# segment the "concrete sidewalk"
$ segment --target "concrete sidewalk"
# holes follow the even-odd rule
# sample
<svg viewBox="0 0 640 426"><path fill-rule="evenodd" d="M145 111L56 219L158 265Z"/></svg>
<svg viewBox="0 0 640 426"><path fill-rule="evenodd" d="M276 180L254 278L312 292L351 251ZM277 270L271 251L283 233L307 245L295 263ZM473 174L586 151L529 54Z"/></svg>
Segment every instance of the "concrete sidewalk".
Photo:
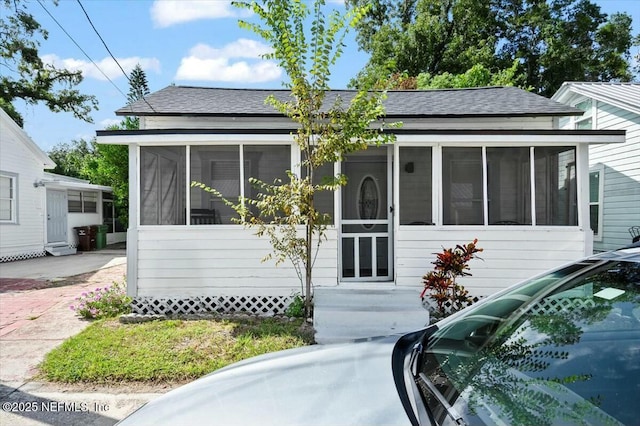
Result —
<svg viewBox="0 0 640 426"><path fill-rule="evenodd" d="M114 266L121 265L126 265L126 251L122 248L109 248L107 249L90 252L79 252L75 255L55 257L51 256L4 263L0 263L0 279L27 279L53 281L57 281L69 277L87 273ZM0 292L2 287L0 284Z"/></svg>
<svg viewBox="0 0 640 426"><path fill-rule="evenodd" d="M95 392L76 391L33 381L38 365L47 353L68 338L83 330L90 323L77 317L70 307L82 293L109 285L114 281L122 281L126 273L126 259L124 250L103 250L62 257L48 257L0 264L0 400L2 408L0 412L0 425L111 425L152 398L157 397L158 393L128 393L119 388Z"/></svg>

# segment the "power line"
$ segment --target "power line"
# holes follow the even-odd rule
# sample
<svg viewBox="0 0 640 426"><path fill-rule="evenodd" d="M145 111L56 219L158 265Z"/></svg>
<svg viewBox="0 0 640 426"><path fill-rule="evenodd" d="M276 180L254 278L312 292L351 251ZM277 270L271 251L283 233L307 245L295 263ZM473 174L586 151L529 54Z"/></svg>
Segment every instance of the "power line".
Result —
<svg viewBox="0 0 640 426"><path fill-rule="evenodd" d="M130 82L130 78L125 71L108 47L106 43L100 34L97 30L93 23L82 4L80 0L77 0L77 2L80 6L86 17L88 21L107 51L111 57L116 63L122 72L126 79Z"/></svg>
<svg viewBox="0 0 640 426"><path fill-rule="evenodd" d="M56 19L48 10L44 5L41 0L37 0L40 5L51 18L69 38L80 50L86 57L100 72L126 99L128 97L121 90L102 70L96 63L84 50Z"/></svg>
<svg viewBox="0 0 640 426"><path fill-rule="evenodd" d="M77 2L81 8L85 15L85 16L96 34L100 40L111 57L118 66L129 83L132 84L129 75L125 72L123 68L113 54L102 37L93 23L87 12L82 4L80 0L77 0ZM141 94L141 97L146 104L150 107L153 112L156 112L152 105L147 101L143 94ZM128 96L126 100L129 100Z"/></svg>

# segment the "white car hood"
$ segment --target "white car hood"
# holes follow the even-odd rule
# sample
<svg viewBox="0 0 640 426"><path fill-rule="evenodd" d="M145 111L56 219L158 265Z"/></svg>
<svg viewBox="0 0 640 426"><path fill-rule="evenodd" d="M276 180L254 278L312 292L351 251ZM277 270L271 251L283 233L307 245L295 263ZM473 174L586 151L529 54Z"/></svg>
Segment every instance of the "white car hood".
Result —
<svg viewBox="0 0 640 426"><path fill-rule="evenodd" d="M119 424L123 425L265 425L401 425L409 422L395 388L391 366L391 355L396 337L354 344L317 346L285 351L255 358L230 366L170 392L144 406Z"/></svg>

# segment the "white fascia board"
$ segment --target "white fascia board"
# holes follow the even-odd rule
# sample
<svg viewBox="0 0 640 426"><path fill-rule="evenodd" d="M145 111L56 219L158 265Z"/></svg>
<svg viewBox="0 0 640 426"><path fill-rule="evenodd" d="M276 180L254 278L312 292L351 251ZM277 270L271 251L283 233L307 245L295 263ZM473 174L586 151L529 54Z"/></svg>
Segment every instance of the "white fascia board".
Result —
<svg viewBox="0 0 640 426"><path fill-rule="evenodd" d="M53 188L73 189L86 190L95 190L99 191L112 192L113 188L109 186L105 186L85 183L65 181L51 180L44 179L43 181L46 187Z"/></svg>
<svg viewBox="0 0 640 426"><path fill-rule="evenodd" d="M135 135L120 135L98 136L97 143L102 144L128 145L132 144L145 145L175 145L207 143L213 142L228 143L251 142L258 143L290 144L294 141L292 134L195 134L178 133L174 134L157 134Z"/></svg>
<svg viewBox="0 0 640 426"><path fill-rule="evenodd" d="M31 138L5 111L0 108L0 119L3 123L3 131L9 130L33 153L35 157L42 165L44 169L54 169L56 166L55 162L38 146Z"/></svg>
<svg viewBox="0 0 640 426"><path fill-rule="evenodd" d="M423 134L419 135L397 135L396 142L409 144L416 143L462 144L501 145L529 145L533 144L537 145L586 144L598 144L625 143L625 135L610 135L596 134L592 135L576 134L554 134L550 135L536 134L471 134Z"/></svg>
<svg viewBox="0 0 640 426"><path fill-rule="evenodd" d="M630 102L626 102L615 97L615 93L605 93L601 90L592 90L589 85L564 83L561 87L550 99L563 103L568 104L568 100L573 96L582 96L606 103L621 109L640 115L640 104L636 105Z"/></svg>
<svg viewBox="0 0 640 426"><path fill-rule="evenodd" d="M435 133L411 134L398 134L396 138L397 142L416 143L451 143L460 144L469 143L484 144L513 145L548 144L553 145L564 144L594 144L625 143L625 135L607 134L577 134L568 132L564 134L560 133L548 134L509 134L482 133L475 134ZM127 145L131 144L144 145L174 145L220 143L255 143L290 144L294 141L292 134L195 134L178 133L174 134L150 134L97 136L97 142L101 144L108 144Z"/></svg>

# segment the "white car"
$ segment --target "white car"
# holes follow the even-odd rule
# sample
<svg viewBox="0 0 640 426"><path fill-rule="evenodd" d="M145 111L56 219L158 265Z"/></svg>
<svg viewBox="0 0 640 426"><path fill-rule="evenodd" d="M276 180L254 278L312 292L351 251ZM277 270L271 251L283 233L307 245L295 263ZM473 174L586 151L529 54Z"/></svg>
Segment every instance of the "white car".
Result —
<svg viewBox="0 0 640 426"><path fill-rule="evenodd" d="M434 325L404 336L396 336L343 345L314 346L261 356L224 368L148 403L122 421L121 425L523 425L634 425L640 420L640 243L632 247L590 257L537 277L494 295Z"/></svg>

